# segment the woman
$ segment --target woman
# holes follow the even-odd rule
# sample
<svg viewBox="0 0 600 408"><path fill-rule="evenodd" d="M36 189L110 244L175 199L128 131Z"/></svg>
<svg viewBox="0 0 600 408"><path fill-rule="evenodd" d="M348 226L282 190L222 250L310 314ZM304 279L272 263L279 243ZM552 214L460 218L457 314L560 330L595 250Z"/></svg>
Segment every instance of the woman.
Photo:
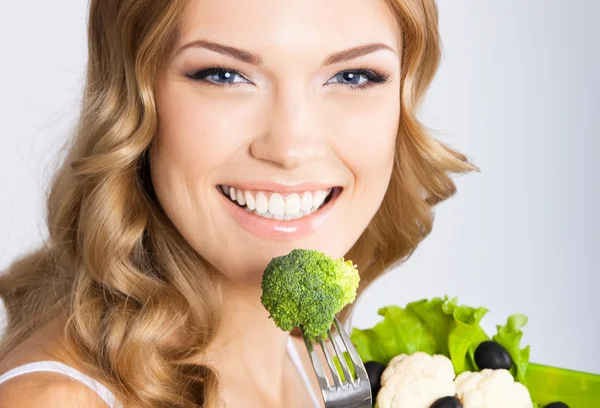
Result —
<svg viewBox="0 0 600 408"><path fill-rule="evenodd" d="M185 407L304 407L318 405L319 390L301 342L276 328L259 302L261 274L268 261L295 248L309 248L354 260L361 272L361 290L391 266L409 256L432 228L432 207L455 192L450 174L474 169L463 156L429 137L416 118L416 109L437 67L440 54L435 0L259 1L248 3L237 0L92 0L90 6L88 71L81 117L70 151L53 184L48 201L49 243L42 249L15 263L1 280L0 289L9 312L9 326L0 352L0 407L66 406Z"/></svg>

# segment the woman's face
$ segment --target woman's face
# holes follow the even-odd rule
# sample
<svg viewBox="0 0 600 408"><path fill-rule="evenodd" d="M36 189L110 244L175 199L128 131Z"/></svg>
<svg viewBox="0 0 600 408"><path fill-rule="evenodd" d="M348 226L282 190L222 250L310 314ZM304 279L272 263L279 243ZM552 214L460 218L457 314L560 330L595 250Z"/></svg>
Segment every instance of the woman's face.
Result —
<svg viewBox="0 0 600 408"><path fill-rule="evenodd" d="M191 1L184 17L180 38L168 63L158 79L156 93L159 121L158 137L152 153L152 180L160 203L178 230L197 251L224 275L239 284L255 285L260 283L263 269L272 257L285 254L295 248L316 249L339 258L352 247L369 223L381 204L391 176L400 109L400 32L393 14L381 0L256 0L249 2L234 0Z"/></svg>

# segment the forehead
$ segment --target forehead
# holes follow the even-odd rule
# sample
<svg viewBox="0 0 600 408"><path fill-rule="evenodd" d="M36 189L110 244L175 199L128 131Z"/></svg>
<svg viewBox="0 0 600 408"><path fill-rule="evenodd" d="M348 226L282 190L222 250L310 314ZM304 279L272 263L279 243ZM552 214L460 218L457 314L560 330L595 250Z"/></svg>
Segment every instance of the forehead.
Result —
<svg viewBox="0 0 600 408"><path fill-rule="evenodd" d="M279 52L294 55L327 53L367 43L383 42L399 52L400 36L400 29L394 14L382 0L191 0L183 16L181 35L180 40L182 44L200 39L224 43L261 54L267 61L271 52Z"/></svg>

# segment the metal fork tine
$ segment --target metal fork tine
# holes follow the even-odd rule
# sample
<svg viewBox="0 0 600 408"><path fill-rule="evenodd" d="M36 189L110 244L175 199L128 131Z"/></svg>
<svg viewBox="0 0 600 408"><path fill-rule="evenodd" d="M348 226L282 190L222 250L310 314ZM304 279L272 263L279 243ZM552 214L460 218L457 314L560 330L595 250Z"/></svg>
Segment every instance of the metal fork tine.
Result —
<svg viewBox="0 0 600 408"><path fill-rule="evenodd" d="M354 367L357 378L361 380L367 380L368 378L366 371L363 367L360 357L358 354L346 332L340 327L340 323L336 317L334 320L334 324L343 342L346 349L347 349Z"/></svg>
<svg viewBox="0 0 600 408"><path fill-rule="evenodd" d="M336 336L331 335L331 331L328 331L329 335L336 354L338 358L341 367L344 375L345 383L349 384L353 383L353 377L352 377L344 355L340 347L340 346L336 340ZM336 326L339 335L340 331L339 326ZM343 347L346 349L348 347Z"/></svg>
<svg viewBox="0 0 600 408"><path fill-rule="evenodd" d="M334 322L336 329L330 329L327 333L328 339L319 339L315 342L312 338L307 338L306 333L302 331L304 342L310 358L314 371L317 376L326 408L372 408L373 398L369 382L362 362L348 336L336 318ZM331 376L334 380L335 386L329 386L330 381L323 371L324 366L321 362L322 356L317 354L314 343L318 342L322 348ZM341 381L340 374L333 360L333 355L327 344L327 340L331 341L332 345L341 367L345 381ZM354 370L358 376L356 382L352 377L342 350L349 352Z"/></svg>
<svg viewBox="0 0 600 408"><path fill-rule="evenodd" d="M320 344L331 372L332 377L334 382L334 386L337 388L342 386L342 381L338 371L337 370L334 363L329 350L328 350L324 341L320 337L319 344ZM331 337L331 333L329 329L327 334L330 339Z"/></svg>
<svg viewBox="0 0 600 408"><path fill-rule="evenodd" d="M325 374L318 355L315 350L312 343L304 333L303 330L303 337L305 345L309 354L310 359L314 369L317 375L319 384L322 390L326 390L330 389L329 383L326 375Z"/></svg>

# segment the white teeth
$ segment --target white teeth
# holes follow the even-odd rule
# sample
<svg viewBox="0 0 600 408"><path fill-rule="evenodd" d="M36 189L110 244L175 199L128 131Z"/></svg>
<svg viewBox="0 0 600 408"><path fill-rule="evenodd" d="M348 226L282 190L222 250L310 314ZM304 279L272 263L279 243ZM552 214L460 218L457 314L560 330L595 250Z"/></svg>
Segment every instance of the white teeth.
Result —
<svg viewBox="0 0 600 408"><path fill-rule="evenodd" d="M284 215L285 211L285 204L283 196L277 193L273 193L270 197L269 202L269 212L274 215Z"/></svg>
<svg viewBox="0 0 600 408"><path fill-rule="evenodd" d="M310 192L306 192L302 194L301 200L300 207L302 211L307 212L312 208L313 204L313 198L311 193Z"/></svg>
<svg viewBox="0 0 600 408"><path fill-rule="evenodd" d="M269 208L269 202L265 194L261 192L259 192L256 197L256 211L261 214L264 214L268 212Z"/></svg>
<svg viewBox="0 0 600 408"><path fill-rule="evenodd" d="M300 201L300 197L298 194L294 193L293 194L287 195L285 198L285 214L288 215L293 214L291 215L296 214L300 211L301 207Z"/></svg>
<svg viewBox="0 0 600 408"><path fill-rule="evenodd" d="M255 202L254 198L250 192L246 191L244 194L245 199L247 208L248 208L251 210L255 210L256 208Z"/></svg>
<svg viewBox="0 0 600 408"><path fill-rule="evenodd" d="M332 189L300 193L292 193L285 195L278 193L274 193L258 192L254 193L228 186L221 186L221 191L233 201L240 205L247 211L267 218L271 218L279 220L291 220L307 216L317 211L322 207L325 200L331 193Z"/></svg>
<svg viewBox="0 0 600 408"><path fill-rule="evenodd" d="M322 190L319 190L313 193L313 203L312 208L318 208L323 202L325 198L324 193Z"/></svg>
<svg viewBox="0 0 600 408"><path fill-rule="evenodd" d="M246 202L244 197L244 193L240 190L238 190L237 193L237 202L241 205L243 206L246 205Z"/></svg>

